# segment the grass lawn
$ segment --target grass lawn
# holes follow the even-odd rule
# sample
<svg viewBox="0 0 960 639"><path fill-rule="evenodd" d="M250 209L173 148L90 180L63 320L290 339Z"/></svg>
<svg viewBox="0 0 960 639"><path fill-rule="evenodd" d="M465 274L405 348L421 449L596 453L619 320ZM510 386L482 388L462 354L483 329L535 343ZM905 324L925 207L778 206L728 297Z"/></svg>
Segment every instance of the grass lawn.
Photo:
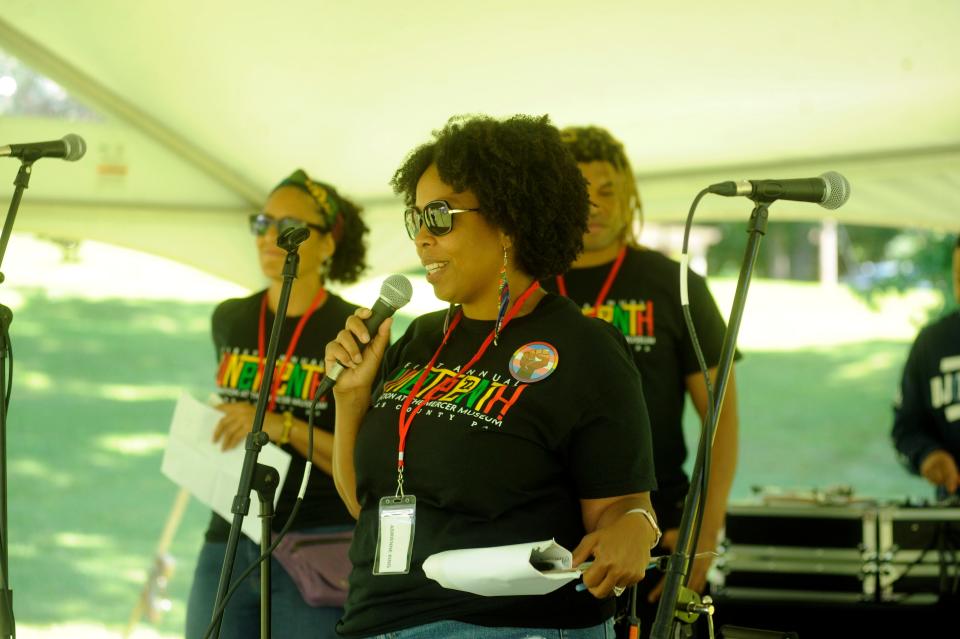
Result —
<svg viewBox="0 0 960 639"><path fill-rule="evenodd" d="M738 341L744 357L736 366L740 420L740 454L732 498L748 498L754 486L809 489L848 485L858 494L883 499L901 499L909 495L924 497L930 494L925 482L907 474L895 460L889 438L893 397L912 338L938 299L928 291L916 291L906 296L894 295L881 296L873 309L844 287L828 290L815 284L768 281L758 281L751 285ZM714 294L727 317L737 282L722 280L711 284ZM689 449L694 452L699 426L689 401L685 424Z"/></svg>
<svg viewBox="0 0 960 639"><path fill-rule="evenodd" d="M158 472L173 403L182 388L204 398L212 386L214 356L209 336L209 315L217 300L240 293L237 288L173 264L114 249L82 249L78 263L63 263L52 245L14 235L3 269L7 277L0 299L16 314L11 328L15 366L7 439L9 561L18 629L22 638L119 637L140 591L177 489ZM757 281L751 289L740 344L745 357L737 366L742 443L735 497L745 497L756 484L802 489L848 483L860 493L885 498L929 494L923 482L909 476L895 462L889 444L890 402L907 348L925 309L936 301L923 292L883 299L878 308L869 308L845 289L829 290L812 285ZM177 563L169 589L172 607L155 625L142 623L133 637L180 637L190 576L208 516L205 508L191 502L170 550ZM349 297L364 304L374 300L379 281L355 288ZM712 285L721 306L728 309L734 283L720 280ZM411 310L437 305L425 298Z"/></svg>

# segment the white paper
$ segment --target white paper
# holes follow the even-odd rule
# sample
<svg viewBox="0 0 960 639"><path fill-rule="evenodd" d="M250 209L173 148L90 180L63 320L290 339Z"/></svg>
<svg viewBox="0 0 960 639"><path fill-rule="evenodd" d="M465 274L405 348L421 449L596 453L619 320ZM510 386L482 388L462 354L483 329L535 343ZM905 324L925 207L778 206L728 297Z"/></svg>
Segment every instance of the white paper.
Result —
<svg viewBox="0 0 960 639"><path fill-rule="evenodd" d="M503 546L445 551L431 555L424 561L423 568L427 576L446 588L487 596L520 595L542 595L556 590L581 576L581 571L572 567L572 553L551 539L543 541ZM552 564L552 569L537 569L532 562Z"/></svg>
<svg viewBox="0 0 960 639"><path fill-rule="evenodd" d="M246 451L242 445L225 452L212 439L214 428L225 414L183 393L178 400L171 423L167 446L161 467L162 473L180 486L188 490L193 496L229 521L233 520L232 505L237 492ZM258 462L276 469L280 476L279 486L283 486L291 461L291 454L269 442L259 453ZM251 506L242 523L242 532L259 545L261 536L261 521L259 517L259 501L255 492L251 490ZM274 496L274 507L280 494L279 488Z"/></svg>

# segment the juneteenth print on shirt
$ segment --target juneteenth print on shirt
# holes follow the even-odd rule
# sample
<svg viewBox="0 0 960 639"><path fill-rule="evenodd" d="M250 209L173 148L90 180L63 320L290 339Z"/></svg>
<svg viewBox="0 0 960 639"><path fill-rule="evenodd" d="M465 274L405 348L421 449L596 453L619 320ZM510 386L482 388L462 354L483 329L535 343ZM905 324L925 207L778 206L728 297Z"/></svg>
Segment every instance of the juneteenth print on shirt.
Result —
<svg viewBox="0 0 960 639"><path fill-rule="evenodd" d="M654 331L654 300L632 300L617 300L614 304L609 300L596 309L596 317L612 325L620 331L635 350L649 351L656 343L656 337ZM594 316L595 309L593 305L585 304L580 308L585 316Z"/></svg>
<svg viewBox="0 0 960 639"><path fill-rule="evenodd" d="M424 416L431 415L440 418L447 418L452 421L455 415L466 415L474 420L472 426L487 429L492 425L500 428L505 417L527 386L507 376L495 373L491 375L488 371L471 369L458 377L458 370L437 366L427 375L416 398L421 400L432 391L431 400L421 411ZM392 379L384 384L383 392L378 399L375 407L385 407L389 401L397 402L396 410L402 410L402 403L411 392L423 369L422 365L408 363L399 369Z"/></svg>
<svg viewBox="0 0 960 639"><path fill-rule="evenodd" d="M324 376L325 367L322 359L310 358L301 358L294 355L282 370L283 356L277 358L274 374L274 382L279 375L280 381L277 391L277 405L286 408L294 407L307 408L317 388ZM257 397L261 383L261 360L257 354L247 349L223 349L216 376L216 383L225 399L250 401ZM326 400L322 398L318 405L318 410L325 410L327 406Z"/></svg>

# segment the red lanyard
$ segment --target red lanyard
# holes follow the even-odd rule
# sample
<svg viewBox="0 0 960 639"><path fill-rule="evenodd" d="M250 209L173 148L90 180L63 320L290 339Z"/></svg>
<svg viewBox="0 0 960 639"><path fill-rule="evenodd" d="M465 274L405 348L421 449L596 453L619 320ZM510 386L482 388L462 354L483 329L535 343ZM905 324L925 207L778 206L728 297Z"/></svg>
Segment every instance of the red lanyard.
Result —
<svg viewBox="0 0 960 639"><path fill-rule="evenodd" d="M430 402L432 397L440 388L442 384L437 384L427 393L422 402L410 410L411 403L420 390L427 376L430 372L453 331L460 321L463 311L459 311L452 321L445 334L441 343L430 361L420 374L412 390L403 403L399 418L398 472L400 473L400 484L398 493L402 495L402 475L404 464L405 441L413 420L421 408ZM527 289L514 303L504 318L501 324L501 332L516 314L524 303L539 287L539 282L534 281ZM452 379L454 383L458 380L463 372L470 369L482 356L494 338L495 331L491 331L473 357L460 370ZM411 414L405 419L409 409Z"/></svg>
<svg viewBox="0 0 960 639"><path fill-rule="evenodd" d="M283 373L295 349L307 321L314 312L326 298L326 290L321 286L308 309L298 322L290 341L281 366L275 370L272 386L269 397L269 410L274 411L276 404L276 392L282 380ZM262 381L264 372L266 313L269 293L265 291L262 302L258 330L258 366L260 378Z"/></svg>
<svg viewBox="0 0 960 639"><path fill-rule="evenodd" d="M592 317L596 317L600 307L603 303L616 277L625 258L627 248L625 244L620 250L615 260L597 297L594 307ZM563 275L557 275L556 280L559 293L565 297L569 297L567 291Z"/></svg>

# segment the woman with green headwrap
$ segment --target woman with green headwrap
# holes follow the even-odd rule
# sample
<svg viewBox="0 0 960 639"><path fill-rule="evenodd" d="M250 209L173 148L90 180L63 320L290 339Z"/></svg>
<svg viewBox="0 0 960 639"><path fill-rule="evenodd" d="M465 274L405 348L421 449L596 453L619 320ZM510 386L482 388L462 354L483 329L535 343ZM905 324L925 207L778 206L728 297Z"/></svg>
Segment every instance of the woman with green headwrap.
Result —
<svg viewBox="0 0 960 639"><path fill-rule="evenodd" d="M276 366L262 429L272 441L294 456L278 499L273 524L275 533L283 527L295 503L308 451L308 409L317 386L324 375L324 347L357 307L326 290L325 281L354 282L365 267L365 227L359 208L328 185L311 179L303 170L296 171L274 188L261 212L250 216L250 229L254 235L261 268L268 281L268 287L246 298L226 300L216 308L211 321L218 362L216 378L223 416L212 437L225 451L242 444L251 429L265 363L266 346L279 300L286 251L277 247L278 234L289 227L309 228L310 235L299 247L299 273L293 283L278 346ZM296 544L283 542L272 559L272 634L278 637L336 637L334 627L341 614L349 563L346 552L353 520L340 500L330 476L333 433L333 396L320 399L314 421L312 460L319 470L311 474L303 503L287 537L311 551L290 553ZM231 523L213 513L197 563L187 611L186 639L200 639L210 623ZM225 612L220 636L225 639L259 638L260 616L259 569L232 597ZM242 535L237 550L233 580L260 555L260 547ZM340 543L308 543L339 539Z"/></svg>

